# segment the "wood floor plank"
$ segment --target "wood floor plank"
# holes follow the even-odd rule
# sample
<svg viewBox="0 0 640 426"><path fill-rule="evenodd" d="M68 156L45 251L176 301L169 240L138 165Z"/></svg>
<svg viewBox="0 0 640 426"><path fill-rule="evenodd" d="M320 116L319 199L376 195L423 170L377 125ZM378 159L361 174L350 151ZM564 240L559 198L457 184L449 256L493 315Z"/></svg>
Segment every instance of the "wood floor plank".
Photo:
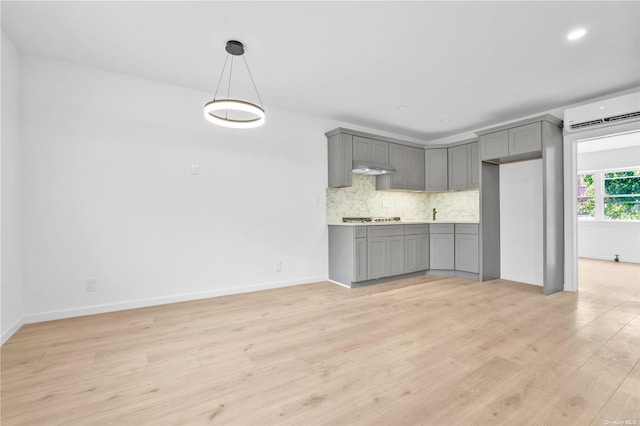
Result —
<svg viewBox="0 0 640 426"><path fill-rule="evenodd" d="M326 282L26 325L1 347L1 420L3 425L76 425L99 424L135 425L220 424L230 425L403 424L439 425L602 424L608 420L640 420L640 265L580 259L580 292L543 296L539 287L502 280L479 283L456 277L417 277L349 290Z"/></svg>

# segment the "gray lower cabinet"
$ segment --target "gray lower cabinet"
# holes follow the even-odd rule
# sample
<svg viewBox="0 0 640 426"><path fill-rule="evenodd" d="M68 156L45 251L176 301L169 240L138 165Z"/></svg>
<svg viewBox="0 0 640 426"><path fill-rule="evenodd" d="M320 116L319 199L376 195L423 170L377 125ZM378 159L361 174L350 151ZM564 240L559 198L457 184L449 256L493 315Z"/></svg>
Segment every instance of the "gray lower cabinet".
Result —
<svg viewBox="0 0 640 426"><path fill-rule="evenodd" d="M405 235L405 265L404 269L405 273L421 271L429 269L429 234L419 234L417 235Z"/></svg>
<svg viewBox="0 0 640 426"><path fill-rule="evenodd" d="M354 248L355 252L354 259L355 263L354 268L354 273L355 277L354 282L364 281L368 279L368 261L367 263L368 255L367 238L356 238Z"/></svg>
<svg viewBox="0 0 640 426"><path fill-rule="evenodd" d="M479 225L475 224L455 224L455 269L459 271L475 273L479 273L479 239L478 237Z"/></svg>
<svg viewBox="0 0 640 426"><path fill-rule="evenodd" d="M454 248L455 244L454 231L454 224L430 224L430 231L429 239L430 243L430 269L443 270L454 270L455 265L454 256Z"/></svg>
<svg viewBox="0 0 640 426"><path fill-rule="evenodd" d="M373 237L368 239L367 247L368 263L368 279L374 279L403 274L404 272L404 236L394 236L390 237Z"/></svg>
<svg viewBox="0 0 640 426"><path fill-rule="evenodd" d="M368 279L372 279L383 278L389 276L404 274L404 254L405 250L404 243L404 229L403 225L387 225L385 226L367 226L367 232L368 240L367 244L368 268Z"/></svg>
<svg viewBox="0 0 640 426"><path fill-rule="evenodd" d="M366 227L333 226L329 226L329 278L334 281L347 285L356 282L368 280L368 257L367 236Z"/></svg>
<svg viewBox="0 0 640 426"><path fill-rule="evenodd" d="M368 269L367 275L369 279L375 279L387 276L387 257L388 253L387 246L387 237L374 237L368 238L367 247Z"/></svg>
<svg viewBox="0 0 640 426"><path fill-rule="evenodd" d="M388 263L387 276L399 275L405 273L405 237L402 236L387 237L387 253Z"/></svg>

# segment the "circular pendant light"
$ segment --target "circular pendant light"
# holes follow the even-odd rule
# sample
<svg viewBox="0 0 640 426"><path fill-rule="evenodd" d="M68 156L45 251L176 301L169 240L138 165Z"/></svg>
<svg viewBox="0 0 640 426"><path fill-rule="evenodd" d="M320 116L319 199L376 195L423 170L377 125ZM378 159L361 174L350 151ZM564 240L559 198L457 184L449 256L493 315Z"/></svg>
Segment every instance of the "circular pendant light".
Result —
<svg viewBox="0 0 640 426"><path fill-rule="evenodd" d="M211 122L222 126L234 128L251 128L261 126L265 121L265 113L262 108L252 103L240 100L232 99L210 101L204 106L204 117ZM227 114L223 115L221 112L226 112L230 111L242 112L252 114L256 118L242 119L236 119L228 118Z"/></svg>
<svg viewBox="0 0 640 426"><path fill-rule="evenodd" d="M262 125L265 121L265 111L263 107L254 81L248 66L244 57L244 46L240 41L231 40L228 41L225 49L228 53L214 96L213 100L205 104L204 109L204 117L209 121L218 125L233 128L254 128ZM233 60L234 56L242 56L249 75L260 104L260 106L248 101L230 98L231 82L233 67ZM230 55L231 57L227 98L217 99L217 95Z"/></svg>

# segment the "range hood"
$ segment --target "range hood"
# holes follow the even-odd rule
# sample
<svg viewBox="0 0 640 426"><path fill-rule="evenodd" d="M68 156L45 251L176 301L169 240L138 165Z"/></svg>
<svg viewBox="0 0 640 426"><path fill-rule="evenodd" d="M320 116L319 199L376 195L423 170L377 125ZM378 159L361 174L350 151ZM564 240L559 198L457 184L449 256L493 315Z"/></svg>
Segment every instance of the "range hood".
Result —
<svg viewBox="0 0 640 426"><path fill-rule="evenodd" d="M370 162L357 161L353 161L352 173L370 175L375 175L373 176L395 173L396 169L392 166L387 164L383 164Z"/></svg>

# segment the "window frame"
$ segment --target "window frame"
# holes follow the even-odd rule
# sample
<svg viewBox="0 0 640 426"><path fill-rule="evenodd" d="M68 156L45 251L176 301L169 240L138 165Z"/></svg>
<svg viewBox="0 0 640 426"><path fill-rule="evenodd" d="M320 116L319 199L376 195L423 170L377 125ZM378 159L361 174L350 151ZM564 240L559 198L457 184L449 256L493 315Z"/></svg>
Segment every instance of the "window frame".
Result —
<svg viewBox="0 0 640 426"><path fill-rule="evenodd" d="M633 223L639 223L640 219L608 219L604 217L605 198L610 198L612 197L605 194L605 173L612 173L630 171L640 171L640 166L635 167L627 167L606 169L586 170L579 170L576 176L589 174L593 174L594 178L594 187L595 193L594 197L595 201L594 212L594 216L591 217L576 215L579 222L597 222L620 223L626 222ZM574 202L577 206L579 196L576 196ZM626 196L640 196L640 194L629 194ZM576 192L577 190L577 183L576 185Z"/></svg>

